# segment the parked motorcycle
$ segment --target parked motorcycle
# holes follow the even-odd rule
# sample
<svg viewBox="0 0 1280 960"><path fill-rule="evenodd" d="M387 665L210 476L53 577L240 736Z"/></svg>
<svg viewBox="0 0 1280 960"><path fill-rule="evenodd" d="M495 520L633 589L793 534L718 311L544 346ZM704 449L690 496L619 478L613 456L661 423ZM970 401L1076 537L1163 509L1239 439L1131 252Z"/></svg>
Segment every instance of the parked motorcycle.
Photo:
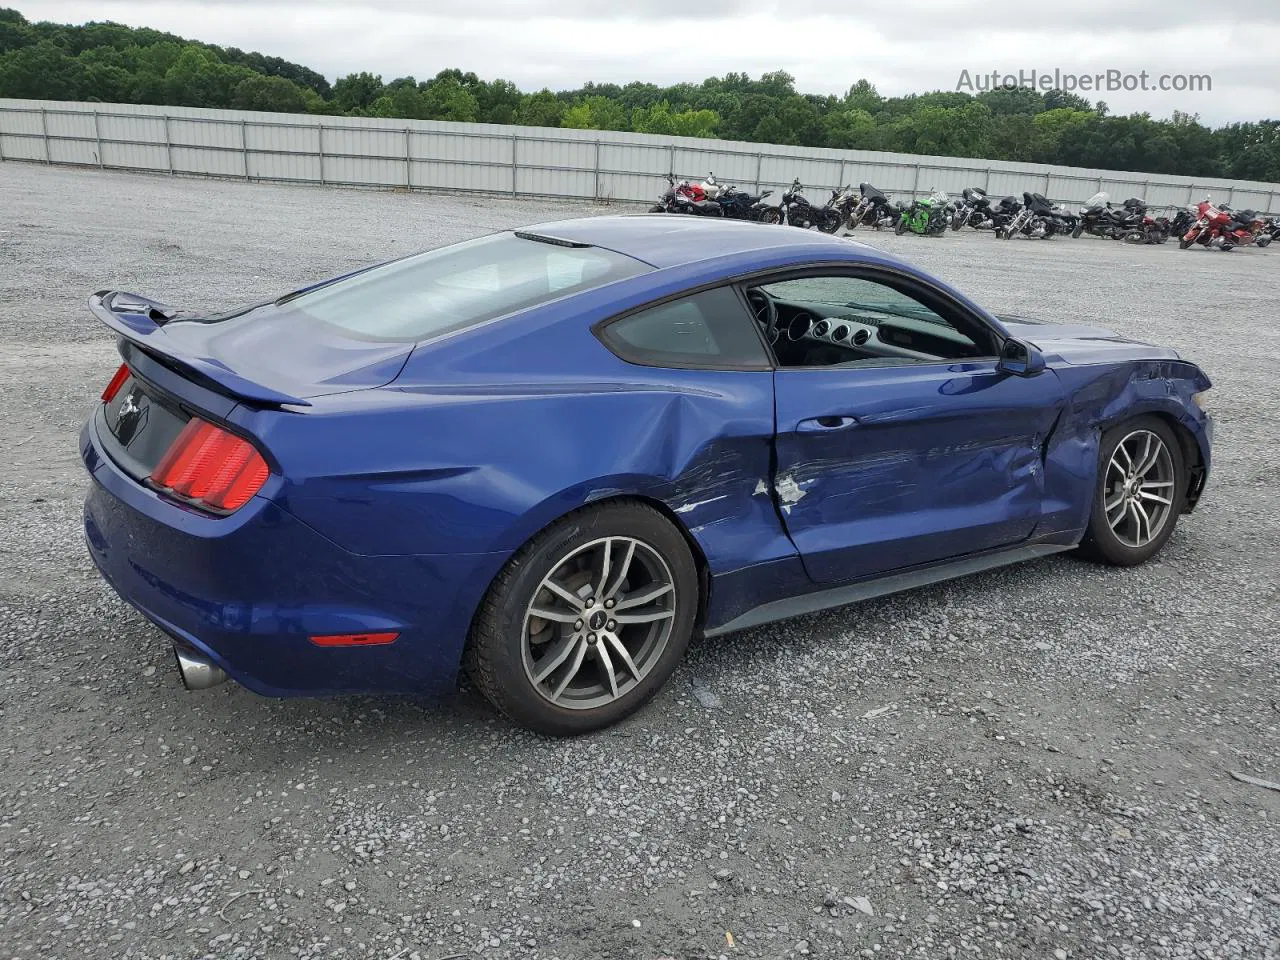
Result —
<svg viewBox="0 0 1280 960"><path fill-rule="evenodd" d="M1170 220L1166 217L1154 217L1150 215L1144 201L1126 201L1126 216L1120 239L1130 243L1161 244L1167 241L1170 234Z"/></svg>
<svg viewBox="0 0 1280 960"><path fill-rule="evenodd" d="M967 187L962 190L961 200L956 203L956 209L951 221L951 230L958 230L966 224L977 229L981 229L984 222L990 220L990 202L984 189L977 187Z"/></svg>
<svg viewBox="0 0 1280 960"><path fill-rule="evenodd" d="M722 207L724 217L773 224L780 223L781 215L778 207L764 202L766 198L773 194L774 190L766 190L757 195L751 194L729 185L714 198Z"/></svg>
<svg viewBox="0 0 1280 960"><path fill-rule="evenodd" d="M902 208L902 213L895 227L895 233L901 235L910 232L926 236L940 235L948 229L955 209L948 196L942 191L935 189L926 197L915 200L909 205Z"/></svg>
<svg viewBox="0 0 1280 960"><path fill-rule="evenodd" d="M667 174L668 189L661 195L657 204L649 208L650 213L673 213L720 217L724 215L722 206L714 199L708 199L706 190L703 185L690 183L688 180L677 182L674 172Z"/></svg>
<svg viewBox="0 0 1280 960"><path fill-rule="evenodd" d="M1112 207L1109 194L1104 191L1093 195L1081 206L1076 225L1072 236L1078 238L1084 233L1116 240L1123 220L1123 214Z"/></svg>
<svg viewBox="0 0 1280 960"><path fill-rule="evenodd" d="M1022 210L1022 204L1013 196L1006 196L993 203L988 203L986 211L988 219L979 225L977 229L993 229L997 238L1003 237L1003 231Z"/></svg>
<svg viewBox="0 0 1280 960"><path fill-rule="evenodd" d="M803 194L803 187L797 177L781 200L781 212L787 224L805 229L816 227L822 232L832 234L838 230L842 222L842 218L838 210L829 203L822 207L814 206Z"/></svg>
<svg viewBox="0 0 1280 960"><path fill-rule="evenodd" d="M1070 232L1067 226L1067 222L1044 196L1038 193L1024 192L1022 206L1008 223L997 230L997 236L1007 240L1016 233L1038 239L1044 239Z"/></svg>
<svg viewBox="0 0 1280 960"><path fill-rule="evenodd" d="M1132 197L1124 201L1121 209L1112 213L1115 224L1112 238L1131 243L1156 243L1163 242L1160 226L1154 217L1150 216L1144 198Z"/></svg>
<svg viewBox="0 0 1280 960"><path fill-rule="evenodd" d="M1169 235L1181 237L1188 231L1198 218L1196 207L1192 205L1181 209L1169 222Z"/></svg>
<svg viewBox="0 0 1280 960"><path fill-rule="evenodd" d="M1226 252L1239 246L1253 244L1265 248L1271 241L1271 235L1263 230L1264 222L1261 216L1250 210L1236 212L1225 206L1216 206L1207 198L1197 205L1197 220L1180 239L1179 247L1184 250L1197 243L1208 248L1217 247Z"/></svg>
<svg viewBox="0 0 1280 960"><path fill-rule="evenodd" d="M897 222L893 206L885 194L868 182L863 182L858 185L858 193L856 200L850 189L846 188L847 199L854 204L845 214L847 229L851 231L864 224L878 230L887 225L893 225Z"/></svg>
<svg viewBox="0 0 1280 960"><path fill-rule="evenodd" d="M1069 210L1062 204L1054 203L1050 211L1057 223L1057 234L1074 238L1077 225L1079 221L1079 216Z"/></svg>

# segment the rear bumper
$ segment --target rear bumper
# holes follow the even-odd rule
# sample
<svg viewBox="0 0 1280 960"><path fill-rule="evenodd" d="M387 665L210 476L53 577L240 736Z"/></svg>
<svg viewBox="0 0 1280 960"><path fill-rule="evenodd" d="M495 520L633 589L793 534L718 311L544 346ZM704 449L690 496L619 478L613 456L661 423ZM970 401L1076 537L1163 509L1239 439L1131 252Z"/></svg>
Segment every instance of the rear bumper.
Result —
<svg viewBox="0 0 1280 960"><path fill-rule="evenodd" d="M175 644L218 666L243 686L268 697L355 693L436 693L453 689L472 612L505 557L495 554L465 555L363 556L344 550L268 499L257 498L228 518L210 518L170 502L126 476L103 451L92 417L81 434L81 456L93 479L85 501L84 520L88 551L104 578L117 593L173 639ZM401 636L392 644L346 648L318 647L307 639L313 635L397 631Z"/></svg>

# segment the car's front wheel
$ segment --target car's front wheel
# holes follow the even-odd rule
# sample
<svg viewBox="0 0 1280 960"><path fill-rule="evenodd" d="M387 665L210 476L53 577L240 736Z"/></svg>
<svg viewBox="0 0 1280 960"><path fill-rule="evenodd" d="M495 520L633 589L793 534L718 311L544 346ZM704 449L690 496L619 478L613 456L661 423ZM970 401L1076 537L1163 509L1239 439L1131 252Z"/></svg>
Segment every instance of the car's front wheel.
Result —
<svg viewBox="0 0 1280 960"><path fill-rule="evenodd" d="M1129 566L1144 562L1160 550L1172 534L1185 499L1187 477L1181 448L1169 425L1158 417L1142 416L1110 429L1102 437L1097 485L1091 517L1081 549L1086 556L1114 565Z"/></svg>
<svg viewBox="0 0 1280 960"><path fill-rule="evenodd" d="M476 617L469 640L466 668L483 694L506 716L525 727L550 735L577 735L610 725L633 713L651 698L675 670L693 631L699 603L698 575L690 551L681 533L657 509L635 502L619 502L579 509L541 532L510 560L491 586Z"/></svg>

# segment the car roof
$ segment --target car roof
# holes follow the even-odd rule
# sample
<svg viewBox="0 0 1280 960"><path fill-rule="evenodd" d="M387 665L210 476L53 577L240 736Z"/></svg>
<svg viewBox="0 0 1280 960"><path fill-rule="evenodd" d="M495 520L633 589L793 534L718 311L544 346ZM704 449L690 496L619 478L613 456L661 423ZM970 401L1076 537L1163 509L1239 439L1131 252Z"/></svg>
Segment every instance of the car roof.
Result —
<svg viewBox="0 0 1280 960"><path fill-rule="evenodd" d="M768 252L775 255L790 253L798 260L847 259L852 258L893 262L897 260L863 244L809 230L718 218L663 214L602 216L549 222L521 228L518 232L600 247L634 258L661 269L681 266L709 259Z"/></svg>

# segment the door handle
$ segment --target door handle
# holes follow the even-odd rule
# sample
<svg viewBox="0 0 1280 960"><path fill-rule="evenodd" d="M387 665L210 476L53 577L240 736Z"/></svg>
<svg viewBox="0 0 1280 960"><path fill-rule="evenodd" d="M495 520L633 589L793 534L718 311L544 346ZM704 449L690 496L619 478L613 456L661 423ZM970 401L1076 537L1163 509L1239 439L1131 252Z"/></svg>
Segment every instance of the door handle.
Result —
<svg viewBox="0 0 1280 960"><path fill-rule="evenodd" d="M849 429L857 425L858 421L855 417L840 415L827 415L801 420L797 427L798 432L831 432Z"/></svg>

